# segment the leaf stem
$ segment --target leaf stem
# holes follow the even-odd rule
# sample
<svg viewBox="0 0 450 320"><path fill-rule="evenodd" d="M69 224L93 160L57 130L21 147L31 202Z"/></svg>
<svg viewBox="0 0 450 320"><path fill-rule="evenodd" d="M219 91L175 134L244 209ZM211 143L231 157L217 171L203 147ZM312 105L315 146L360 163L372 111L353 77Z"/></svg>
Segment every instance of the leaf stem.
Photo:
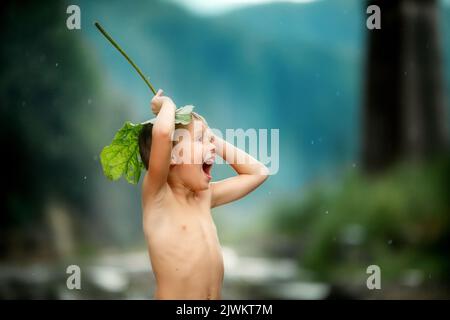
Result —
<svg viewBox="0 0 450 320"><path fill-rule="evenodd" d="M122 49L112 38L103 28L98 22L93 23L97 28L109 41L125 58L133 67L138 73L142 79L143 79L154 95L156 95L156 91L152 85L144 75L137 65L134 63Z"/></svg>

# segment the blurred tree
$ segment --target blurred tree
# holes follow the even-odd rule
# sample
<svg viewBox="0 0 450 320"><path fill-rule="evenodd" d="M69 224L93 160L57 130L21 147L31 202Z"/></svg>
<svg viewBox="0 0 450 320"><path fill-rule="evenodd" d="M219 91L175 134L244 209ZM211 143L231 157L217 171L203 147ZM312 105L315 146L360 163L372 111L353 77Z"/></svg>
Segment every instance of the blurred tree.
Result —
<svg viewBox="0 0 450 320"><path fill-rule="evenodd" d="M363 124L364 128L363 157L365 167L369 172L382 170L401 159L423 160L446 150L447 146L447 138L445 108L445 88L443 82L443 69L438 8L435 0L400 0L396 1L382 0L371 0L366 4L379 6L381 10L381 30L369 30L369 42L366 91Z"/></svg>
<svg viewBox="0 0 450 320"><path fill-rule="evenodd" d="M3 169L0 208L0 256L31 254L44 250L50 257L58 253L58 241L62 232L55 232L55 228L69 230L71 224L80 220L83 216L93 218L94 184L88 183L87 179L101 172L97 157L103 142L100 136L111 138L111 127L116 128L124 117L124 112L119 112L118 103L110 103L113 98L105 96L95 64L89 49L81 40L79 31L69 31L66 27L66 7L64 2L50 1L43 4L32 1L3 2L0 14L0 31L3 44L0 53L0 63L2 70L0 77L0 137L3 150L1 164ZM121 119L112 124L111 118ZM54 207L59 208L55 218Z"/></svg>

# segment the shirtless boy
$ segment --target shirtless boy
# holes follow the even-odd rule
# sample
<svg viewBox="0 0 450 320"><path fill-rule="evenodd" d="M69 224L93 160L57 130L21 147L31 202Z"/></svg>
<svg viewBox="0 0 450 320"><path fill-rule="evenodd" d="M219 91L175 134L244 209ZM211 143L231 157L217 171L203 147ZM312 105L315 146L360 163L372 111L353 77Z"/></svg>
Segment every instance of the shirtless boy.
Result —
<svg viewBox="0 0 450 320"><path fill-rule="evenodd" d="M176 105L160 89L151 102L151 107L156 119L153 125L147 124L142 131L139 140L140 155L147 169L142 186L143 228L147 242L152 267L156 281L155 299L220 299L224 272L221 247L219 242L215 225L211 215L212 208L240 199L255 189L267 179L269 170L264 165L243 151L214 135L208 127L203 118L193 113L192 120L188 125L175 124L175 115ZM220 156L237 172L237 176L211 183L211 170L216 156ZM178 131L188 133L178 135Z"/></svg>

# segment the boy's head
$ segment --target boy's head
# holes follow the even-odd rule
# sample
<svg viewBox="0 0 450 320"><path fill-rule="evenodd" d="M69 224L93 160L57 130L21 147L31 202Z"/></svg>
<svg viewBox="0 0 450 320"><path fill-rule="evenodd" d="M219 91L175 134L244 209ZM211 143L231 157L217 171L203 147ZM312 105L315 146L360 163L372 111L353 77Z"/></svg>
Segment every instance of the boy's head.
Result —
<svg viewBox="0 0 450 320"><path fill-rule="evenodd" d="M173 144L169 174L169 179L175 180L181 183L190 189L196 191L208 189L211 178L211 171L215 156L215 148L213 143L213 136L204 118L194 112L192 114L192 121L187 125L176 124L173 139ZM147 122L144 126L139 136L139 149L140 155L146 169L148 169L152 139L152 124Z"/></svg>

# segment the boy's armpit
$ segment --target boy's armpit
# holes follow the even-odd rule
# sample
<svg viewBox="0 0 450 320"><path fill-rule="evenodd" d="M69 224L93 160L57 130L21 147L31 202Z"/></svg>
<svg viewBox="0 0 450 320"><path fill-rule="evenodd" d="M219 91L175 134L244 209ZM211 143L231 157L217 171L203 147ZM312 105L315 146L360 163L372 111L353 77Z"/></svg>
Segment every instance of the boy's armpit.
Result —
<svg viewBox="0 0 450 320"><path fill-rule="evenodd" d="M143 180L142 187L142 196L141 194L143 208L145 208L147 204L152 203L156 203L161 202L164 198L169 188L167 184L167 183L162 185L162 186L157 189L152 188L150 184L151 184L150 178L147 172Z"/></svg>

